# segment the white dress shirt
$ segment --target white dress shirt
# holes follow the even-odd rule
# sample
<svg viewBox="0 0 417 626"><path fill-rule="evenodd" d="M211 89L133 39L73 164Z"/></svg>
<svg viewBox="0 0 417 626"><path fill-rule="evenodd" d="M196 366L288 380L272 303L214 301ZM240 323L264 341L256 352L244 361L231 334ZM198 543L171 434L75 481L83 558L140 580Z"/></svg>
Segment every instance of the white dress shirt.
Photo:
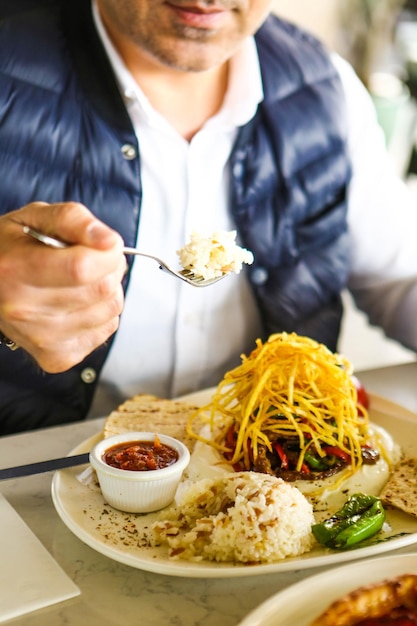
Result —
<svg viewBox="0 0 417 626"><path fill-rule="evenodd" d="M240 362L240 354L249 352L260 333L260 322L252 294L243 273L229 277L212 288L196 289L161 272L153 261L136 258L118 333L100 379L121 399L141 392L154 393L162 397L173 397L216 384L226 371ZM193 229L209 235L216 230L234 229L227 210L228 173L227 162L238 127L252 118L263 95L259 63L254 39L249 39L231 61L227 93L220 111L188 142L152 107L113 46L95 10L97 28L113 67L140 145L143 198L137 246L142 250L155 254L178 267L176 251L186 243ZM374 323L383 325L387 332L413 349L417 348L417 325L414 320L417 301L417 247L414 242L417 231L417 211L404 184L396 175L385 148L383 134L376 121L375 111L367 93L349 65L335 54L334 62L340 74L347 97L349 145L353 166L353 178L350 186L348 217L352 238L352 271L349 286Z"/></svg>

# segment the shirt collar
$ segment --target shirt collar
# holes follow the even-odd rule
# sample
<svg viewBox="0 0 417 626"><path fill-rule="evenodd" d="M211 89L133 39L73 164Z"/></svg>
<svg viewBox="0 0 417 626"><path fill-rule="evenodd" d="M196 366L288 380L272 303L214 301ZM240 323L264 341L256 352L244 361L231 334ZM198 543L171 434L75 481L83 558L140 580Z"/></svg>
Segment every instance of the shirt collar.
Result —
<svg viewBox="0 0 417 626"><path fill-rule="evenodd" d="M259 103L263 98L263 89L258 55L255 41L253 37L249 37L243 43L230 61L229 81L227 91L221 108L215 116L206 122L206 127L236 128L249 122L255 114ZM99 36L111 63L122 93L128 105L133 99L137 101L149 122L160 117L152 106L126 66L110 39L102 21L95 0L93 0L93 16Z"/></svg>

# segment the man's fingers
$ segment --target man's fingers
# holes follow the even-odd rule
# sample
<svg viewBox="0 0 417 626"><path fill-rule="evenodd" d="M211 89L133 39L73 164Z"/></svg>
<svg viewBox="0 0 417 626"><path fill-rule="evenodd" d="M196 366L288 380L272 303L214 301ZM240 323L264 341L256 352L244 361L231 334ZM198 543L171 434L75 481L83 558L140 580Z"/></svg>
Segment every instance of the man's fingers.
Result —
<svg viewBox="0 0 417 626"><path fill-rule="evenodd" d="M120 248L124 245L119 234L99 220L81 203L72 202L52 204L40 202L34 202L10 215L10 219L21 225L26 225L45 234L59 239L70 244L77 244L102 250L109 249L116 246Z"/></svg>
<svg viewBox="0 0 417 626"><path fill-rule="evenodd" d="M44 370L52 373L64 371L78 363L107 340L117 330L124 301L122 282L126 267L126 259L123 253L123 242L118 234L95 218L86 207L77 203L66 203L51 205L43 203L33 203L18 211L12 212L0 218L0 327L3 333L10 337L30 354ZM69 243L68 247L58 249L49 247L24 233L24 225Z"/></svg>

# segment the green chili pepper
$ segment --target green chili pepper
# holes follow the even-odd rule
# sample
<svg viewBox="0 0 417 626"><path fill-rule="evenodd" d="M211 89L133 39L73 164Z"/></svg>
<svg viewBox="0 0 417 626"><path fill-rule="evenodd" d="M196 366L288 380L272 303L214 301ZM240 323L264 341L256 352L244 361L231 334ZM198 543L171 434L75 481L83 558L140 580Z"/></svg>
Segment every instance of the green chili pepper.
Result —
<svg viewBox="0 0 417 626"><path fill-rule="evenodd" d="M385 520L385 513L381 501L376 501L367 511L360 516L357 522L350 527L343 530L337 535L333 543L335 548L339 549L348 548L362 541L371 537L381 530Z"/></svg>
<svg viewBox="0 0 417 626"><path fill-rule="evenodd" d="M316 457L307 451L304 456L304 460L311 469L316 470L323 471L327 469L329 469L328 468L327 464L323 462L320 458L321 457Z"/></svg>
<svg viewBox="0 0 417 626"><path fill-rule="evenodd" d="M349 497L349 498L343 506L335 515L340 518L352 517L352 515L364 513L367 510L377 501L379 500L377 497L360 493L356 493Z"/></svg>
<svg viewBox="0 0 417 626"><path fill-rule="evenodd" d="M385 513L381 501L376 497L363 494L354 494L347 501L342 508L328 519L321 523L312 526L312 531L318 542L327 547L341 549L348 548L372 536L381 530L385 520Z"/></svg>
<svg viewBox="0 0 417 626"><path fill-rule="evenodd" d="M312 526L312 531L317 541L323 545L331 547L333 541L339 533L350 527L357 522L358 516L353 516L343 519L333 516L324 522Z"/></svg>

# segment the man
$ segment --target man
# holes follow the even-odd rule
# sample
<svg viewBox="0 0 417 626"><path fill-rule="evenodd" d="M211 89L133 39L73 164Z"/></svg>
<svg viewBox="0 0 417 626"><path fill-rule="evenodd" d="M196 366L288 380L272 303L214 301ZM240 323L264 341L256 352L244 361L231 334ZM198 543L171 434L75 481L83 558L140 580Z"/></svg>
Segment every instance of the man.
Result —
<svg viewBox="0 0 417 626"><path fill-rule="evenodd" d="M0 328L5 338L0 354L0 428L3 433L81 419L87 413L100 377L115 399L142 391L172 396L216 383L258 337L283 329L311 336L336 349L341 316L340 293L347 283L373 320L414 350L417 344L414 320L417 260L413 237L417 219L403 186L392 174L365 92L340 59L332 59L313 38L269 15L270 0L99 0L91 5L87 0L47 0L28 8L28 1L9 8L0 24L0 206L4 215L0 220ZM126 260L122 252L123 242L172 261L193 228L207 231L237 228L240 243L254 252L255 261L248 271L204 290L194 289L158 272L149 262ZM50 250L23 234L25 224L75 245L62 250ZM21 348L7 351L8 340Z"/></svg>

